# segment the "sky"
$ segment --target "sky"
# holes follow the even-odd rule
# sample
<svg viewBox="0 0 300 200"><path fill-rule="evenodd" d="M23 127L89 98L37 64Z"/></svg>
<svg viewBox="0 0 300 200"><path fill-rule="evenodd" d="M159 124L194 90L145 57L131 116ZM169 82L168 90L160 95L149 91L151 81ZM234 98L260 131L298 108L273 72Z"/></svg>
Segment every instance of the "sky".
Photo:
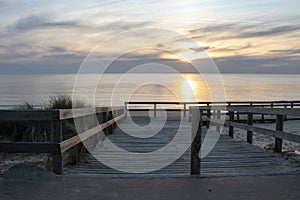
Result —
<svg viewBox="0 0 300 200"><path fill-rule="evenodd" d="M4 1L0 0L0 74L76 73L82 63L91 52L95 52L104 60L113 62L109 72L125 72L136 66L147 63L159 63L171 66L180 72L192 72L190 61L201 63L203 59L203 51L213 61L222 73L300 73L300 0L255 0L251 1L227 0L208 0L180 1L172 0L126 1L116 0L108 1L84 0L63 1L53 0L16 0ZM134 34L123 36L121 41L119 36L130 31L142 35L144 40L139 43L140 50L136 48L136 39ZM166 30L175 34L167 34L154 38L153 30ZM107 40L113 41L110 47L104 47L100 45ZM180 39L176 34L188 37L188 41Z"/></svg>

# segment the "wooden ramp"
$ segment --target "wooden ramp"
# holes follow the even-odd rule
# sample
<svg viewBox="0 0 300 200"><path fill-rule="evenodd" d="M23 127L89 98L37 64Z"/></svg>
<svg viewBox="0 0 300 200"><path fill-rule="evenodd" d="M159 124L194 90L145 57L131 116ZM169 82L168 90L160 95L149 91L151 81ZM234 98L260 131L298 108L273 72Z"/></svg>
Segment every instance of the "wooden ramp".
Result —
<svg viewBox="0 0 300 200"><path fill-rule="evenodd" d="M164 161L156 158L151 159L147 162L137 160L132 163L128 162L130 156L135 156L122 152L116 153L112 146L117 145L118 147L127 151L141 154L156 151L164 147L170 143L179 129L179 125L181 122L180 135L180 142L174 142L164 151L160 152L160 158L168 158L180 154L181 156L174 162L167 166L146 174L155 175L165 175L169 176L178 175L189 175L190 161L190 147L181 155L180 150L183 143L188 143L188 137L191 133L191 123L186 120L186 118L181 118L179 114L167 113L167 119L166 123L162 124L164 117L160 116L153 118L142 116L134 116L131 122L129 118L122 120L112 134L108 136L106 140L98 144L94 151L87 157L87 163L69 167L65 169L65 174L70 175L128 175L127 171L133 171L137 168L141 168L145 170L151 170L155 164ZM277 156L272 152L266 151L245 142L235 140L228 136L228 131L225 126L218 141L212 150L201 162L201 176L205 177L218 176L258 175L270 175L292 173L298 169L290 167L288 162ZM107 161L112 161L127 172L117 170L109 167L103 164L95 158L100 155ZM125 133L134 134L141 134L138 136L146 138L137 138ZM157 134L147 138L150 135L159 129ZM139 173L134 176L138 176L146 173ZM137 128L135 124L144 128ZM203 127L203 134L207 129ZM151 125L148 124L151 120ZM163 127L160 131L161 125Z"/></svg>

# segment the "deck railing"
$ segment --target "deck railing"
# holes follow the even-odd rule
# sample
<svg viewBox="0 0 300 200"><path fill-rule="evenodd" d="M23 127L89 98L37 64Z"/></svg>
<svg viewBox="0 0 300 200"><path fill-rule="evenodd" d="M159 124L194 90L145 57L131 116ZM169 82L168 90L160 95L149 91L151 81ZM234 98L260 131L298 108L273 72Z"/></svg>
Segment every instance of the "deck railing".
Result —
<svg viewBox="0 0 300 200"><path fill-rule="evenodd" d="M114 124L125 116L124 107L98 107L96 108L68 109L46 110L0 110L0 121L50 121L51 125L51 142L0 142L0 152L11 153L47 153L52 154L52 159L53 171L57 174L63 174L63 168L64 164L63 157L64 153L84 141L98 134L102 130L106 133L110 133ZM82 118L96 114L98 122L98 126L85 130L81 133L65 140L63 138L62 121L74 118Z"/></svg>
<svg viewBox="0 0 300 200"><path fill-rule="evenodd" d="M129 102L125 102L124 105L126 111L144 111L153 110L155 118L157 115L157 111L164 110L184 111L183 112L185 118L187 114L187 111L191 110L188 108L191 106L244 106L248 106L276 108L289 108L300 107L300 101L299 100L295 101L237 101L215 102L206 101L196 102L165 102L163 101L159 102L141 101L139 102L135 101ZM176 105L181 106L178 108L158 109L156 105ZM150 104L150 108L131 108L132 105L142 105L149 106ZM239 118L239 114L238 112L237 118ZM264 117L262 114L262 118Z"/></svg>
<svg viewBox="0 0 300 200"><path fill-rule="evenodd" d="M275 141L275 152L282 152L282 140L286 140L298 143L300 143L300 135L297 135L283 131L283 126L284 116L290 115L295 116L300 116L300 108L268 108L245 106L201 106L191 107L192 119L192 135L194 138L191 147L191 159L190 174L200 174L201 159L199 157L201 146L202 127L205 121L208 127L215 126L216 131L220 133L220 125L227 125L229 129L228 135L232 137L234 136L234 128L242 129L247 131L247 142L252 144L253 138L253 132L270 136L274 137ZM256 114L272 115L276 116L276 129L274 130L258 127L253 124L253 115ZM246 123L238 122L234 117L239 113L247 113L247 119ZM211 115L212 112L217 113L216 115Z"/></svg>

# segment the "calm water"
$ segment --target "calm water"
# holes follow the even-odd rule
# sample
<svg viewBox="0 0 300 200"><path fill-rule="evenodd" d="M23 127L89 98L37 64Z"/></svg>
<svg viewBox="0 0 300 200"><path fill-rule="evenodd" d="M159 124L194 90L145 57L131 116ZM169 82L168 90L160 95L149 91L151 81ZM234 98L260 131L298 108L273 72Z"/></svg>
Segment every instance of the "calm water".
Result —
<svg viewBox="0 0 300 200"><path fill-rule="evenodd" d="M214 94L218 93L223 94L222 87L216 83L211 81L207 84L203 78L193 74L185 74L180 76L173 74L153 74L149 75L137 74L132 74L128 75L124 78L119 74L107 74L103 76L98 84L94 83L99 77L95 75L87 74L81 77L75 92L82 99L90 103L95 99L95 104L100 105L111 105L111 100L116 104L122 105L124 101L196 101L212 101ZM300 75L286 75L244 74L224 74L222 78L224 85L224 97L226 101L241 100L300 100ZM47 101L50 95L65 94L72 95L75 75L70 74L68 75L0 75L0 105L14 105L29 102L33 104L39 104ZM210 74L206 76L211 80L217 79L217 75Z"/></svg>

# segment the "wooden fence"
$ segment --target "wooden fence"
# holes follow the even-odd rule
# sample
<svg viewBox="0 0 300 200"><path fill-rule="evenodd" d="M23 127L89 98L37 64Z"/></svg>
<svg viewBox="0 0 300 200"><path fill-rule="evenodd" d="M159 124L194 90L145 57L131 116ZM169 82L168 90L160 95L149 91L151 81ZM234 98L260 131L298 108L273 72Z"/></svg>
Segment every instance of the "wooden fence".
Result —
<svg viewBox="0 0 300 200"><path fill-rule="evenodd" d="M216 102L211 102L207 101L199 102L150 102L144 101L146 102L125 102L124 105L126 111L144 111L153 110L154 112L154 117L158 116L157 115L157 111L164 110L183 111L184 117L186 117L187 113L190 109L189 110L189 106L242 106L251 106L260 107L281 108L289 108L300 107L300 101L238 101ZM177 109L159 109L158 110L157 105L176 105L181 106ZM150 108L130 108L130 105L140 105L149 106L150 104ZM239 114L238 112L237 118L239 118ZM262 118L264 117L262 114Z"/></svg>
<svg viewBox="0 0 300 200"><path fill-rule="evenodd" d="M205 122L208 127L213 124L216 128L216 132L220 132L220 125L225 125L229 126L229 134L232 138L234 135L234 128L239 128L247 131L247 142L252 144L253 138L253 132L270 136L274 137L275 141L275 152L282 152L282 140L286 140L298 143L300 143L300 136L294 134L288 133L283 131L283 126L284 116L290 115L295 116L300 116L300 108L266 108L262 107L242 106L198 106L196 107L191 107L192 121L192 135L194 138L192 142L191 149L191 159L190 174L200 174L200 170L201 162L199 155L201 147L201 139L203 122ZM276 115L276 129L274 130L253 126L253 114ZM247 123L238 122L235 116L239 113L247 113ZM211 115L212 112L217 114L215 115Z"/></svg>
<svg viewBox="0 0 300 200"><path fill-rule="evenodd" d="M0 110L0 121L51 121L51 142L0 142L0 152L13 153L47 153L52 154L53 171L57 174L63 174L63 167L64 165L63 156L65 152L86 140L96 135L103 130L107 133L111 132L114 124L125 116L124 111L124 107L99 107L95 108L69 109L47 110ZM82 118L88 116L94 115L95 113L99 122L97 126L84 131L81 133L65 140L63 138L62 122L69 119Z"/></svg>

